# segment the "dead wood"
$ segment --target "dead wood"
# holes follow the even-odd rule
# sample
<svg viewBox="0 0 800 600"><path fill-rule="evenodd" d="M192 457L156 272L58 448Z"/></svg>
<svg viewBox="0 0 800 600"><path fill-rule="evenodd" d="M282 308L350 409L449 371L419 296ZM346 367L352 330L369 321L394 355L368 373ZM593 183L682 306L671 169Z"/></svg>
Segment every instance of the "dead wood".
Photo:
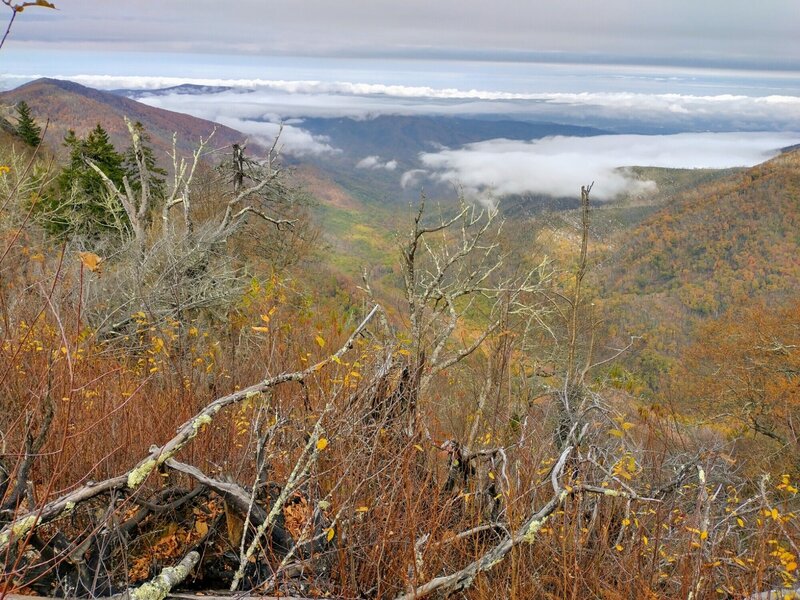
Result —
<svg viewBox="0 0 800 600"><path fill-rule="evenodd" d="M164 600L167 596L171 589L183 582L200 560L200 554L196 551L190 551L177 566L164 568L159 575L148 582L134 589L129 589L122 593L111 596L109 600Z"/></svg>
<svg viewBox="0 0 800 600"><path fill-rule="evenodd" d="M354 344L356 339L363 331L380 308L376 304L359 325L345 343L337 352L303 370L277 375L213 401L178 429L176 435L162 446L152 446L148 455L135 466L124 474L95 483L87 484L11 521L0 532L0 552L4 552L14 540L27 539L38 526L71 513L78 504L107 492L124 489L135 491L148 479L149 475L174 456L206 427L222 409L258 395L276 386L289 382L301 382L334 361L338 361Z"/></svg>

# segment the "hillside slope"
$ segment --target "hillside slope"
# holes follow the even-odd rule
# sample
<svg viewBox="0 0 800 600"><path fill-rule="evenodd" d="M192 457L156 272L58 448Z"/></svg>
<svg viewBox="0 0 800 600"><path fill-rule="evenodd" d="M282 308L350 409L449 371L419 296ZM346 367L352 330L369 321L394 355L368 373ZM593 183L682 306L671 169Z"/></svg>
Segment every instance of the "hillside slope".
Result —
<svg viewBox="0 0 800 600"><path fill-rule="evenodd" d="M157 151L166 151L172 148L172 136L176 132L179 151L189 152L195 148L200 138L205 138L216 128L211 147L218 148L242 141L246 136L237 130L184 114L151 107L136 101L115 94L86 87L70 81L42 78L7 92L0 93L0 104L8 108L23 100L29 104L33 114L42 126L49 119L47 141L55 149L60 147L62 139L69 129L73 129L81 137L99 123L107 130L113 143L119 148L125 148L131 143L124 122L124 117L141 122L152 138L152 144Z"/></svg>
<svg viewBox="0 0 800 600"><path fill-rule="evenodd" d="M617 233L615 254L606 260L596 274L596 283L615 323L611 328L611 334L648 334L650 350L663 357L674 356L689 339L695 326L701 321L718 316L734 305L749 302L756 298L784 299L796 294L800 287L800 151L791 151L757 166L680 193L635 228Z"/></svg>

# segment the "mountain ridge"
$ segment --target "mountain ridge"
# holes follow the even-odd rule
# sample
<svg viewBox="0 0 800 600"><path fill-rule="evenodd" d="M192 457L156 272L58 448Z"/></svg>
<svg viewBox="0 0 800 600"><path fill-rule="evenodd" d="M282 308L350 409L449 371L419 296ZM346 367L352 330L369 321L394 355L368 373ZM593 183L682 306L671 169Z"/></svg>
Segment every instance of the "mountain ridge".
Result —
<svg viewBox="0 0 800 600"><path fill-rule="evenodd" d="M178 150L183 153L193 152L201 138L205 139L213 132L210 148L220 148L243 140L247 137L242 133L231 128L182 113L156 108L119 95L85 86L68 80L41 78L0 94L0 103L10 108L23 100L30 106L33 114L43 127L48 122L46 142L59 153L62 138L71 128L79 136L83 136L99 123L106 129L112 142L119 148L124 148L130 144L130 138L123 117L142 123L151 137L153 147L159 152L169 152L172 148L172 138L175 133Z"/></svg>

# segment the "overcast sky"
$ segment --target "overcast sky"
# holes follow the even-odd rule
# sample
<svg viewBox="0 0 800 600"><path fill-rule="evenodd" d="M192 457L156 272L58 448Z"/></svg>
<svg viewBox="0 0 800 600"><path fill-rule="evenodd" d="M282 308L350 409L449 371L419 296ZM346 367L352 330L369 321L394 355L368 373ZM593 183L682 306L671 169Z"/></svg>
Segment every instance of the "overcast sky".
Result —
<svg viewBox="0 0 800 600"><path fill-rule="evenodd" d="M636 63L655 58L678 64L702 62L721 64L756 65L760 68L796 68L800 63L800 3L796 0L552 0L546 2L525 0L162 0L57 0L58 12L29 7L16 22L8 45L19 51L34 49L66 49L310 56L497 59L524 60L532 58L575 59L619 60ZM53 62L64 61L64 55L52 54Z"/></svg>

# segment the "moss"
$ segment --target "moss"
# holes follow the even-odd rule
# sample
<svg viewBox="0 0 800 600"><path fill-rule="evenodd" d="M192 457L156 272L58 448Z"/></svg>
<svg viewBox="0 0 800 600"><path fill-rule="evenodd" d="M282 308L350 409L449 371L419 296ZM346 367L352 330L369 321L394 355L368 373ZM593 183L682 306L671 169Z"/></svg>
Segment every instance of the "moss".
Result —
<svg viewBox="0 0 800 600"><path fill-rule="evenodd" d="M136 489L148 476L152 470L156 467L157 463L156 459L149 459L142 463L141 465L130 472L127 479L127 485L129 489Z"/></svg>

